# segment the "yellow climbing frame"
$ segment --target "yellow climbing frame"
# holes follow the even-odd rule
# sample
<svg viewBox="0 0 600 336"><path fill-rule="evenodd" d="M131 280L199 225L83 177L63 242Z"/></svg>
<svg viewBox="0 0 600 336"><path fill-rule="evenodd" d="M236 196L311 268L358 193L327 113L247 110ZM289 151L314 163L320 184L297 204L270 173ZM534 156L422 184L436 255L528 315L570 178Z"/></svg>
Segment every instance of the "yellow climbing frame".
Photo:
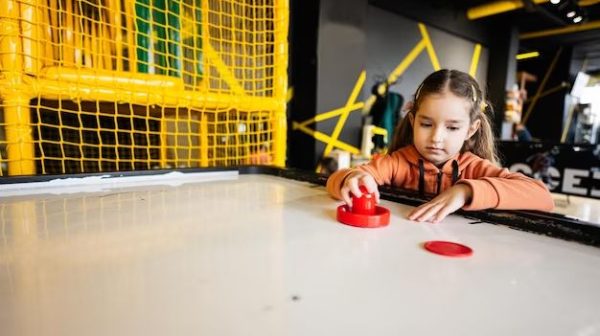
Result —
<svg viewBox="0 0 600 336"><path fill-rule="evenodd" d="M285 165L286 127L288 0L1 0L0 5L0 176L13 175L82 173L179 167L231 166L249 164Z"/></svg>

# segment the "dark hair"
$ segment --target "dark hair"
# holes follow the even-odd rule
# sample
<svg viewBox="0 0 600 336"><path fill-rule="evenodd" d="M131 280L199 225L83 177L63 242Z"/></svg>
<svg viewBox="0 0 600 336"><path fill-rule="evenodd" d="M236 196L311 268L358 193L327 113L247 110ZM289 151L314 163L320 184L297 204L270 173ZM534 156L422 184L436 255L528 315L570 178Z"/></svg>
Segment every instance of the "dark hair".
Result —
<svg viewBox="0 0 600 336"><path fill-rule="evenodd" d="M414 118L421 104L425 98L431 95L449 92L470 102L470 108L469 115L471 124L480 119L480 126L474 135L464 143L461 152L469 151L496 164L499 163L495 145L491 123L489 115L493 113L490 103L486 99L476 80L466 73L456 70L442 69L430 74L421 84L414 95L413 102L405 116L398 124L394 132L394 137L389 149L390 153L405 146L413 144L413 130L409 118L410 113Z"/></svg>

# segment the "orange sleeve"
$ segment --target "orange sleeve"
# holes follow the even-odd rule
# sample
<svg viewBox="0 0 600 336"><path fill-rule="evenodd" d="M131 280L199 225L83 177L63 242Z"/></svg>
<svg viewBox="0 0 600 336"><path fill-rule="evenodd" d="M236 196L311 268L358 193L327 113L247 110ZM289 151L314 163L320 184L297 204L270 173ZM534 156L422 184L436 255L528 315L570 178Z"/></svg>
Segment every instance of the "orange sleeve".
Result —
<svg viewBox="0 0 600 336"><path fill-rule="evenodd" d="M355 171L362 171L367 173L373 177L378 185L389 185L393 182L398 183L399 179L398 176L400 164L399 163L402 159L399 153L395 152L390 155L385 155L377 158L368 163L352 169L343 169L335 172L327 179L326 189L331 196L337 199L341 199L340 190L346 178Z"/></svg>
<svg viewBox="0 0 600 336"><path fill-rule="evenodd" d="M459 180L458 183L467 184L472 188L473 194L471 203L462 208L466 210L479 210L492 208L496 209L515 210L529 210L552 211L554 208L554 203L550 193L547 188L541 181L530 178L520 173L512 173L505 168L501 168L496 166L489 161L483 159L465 169L463 179Z"/></svg>

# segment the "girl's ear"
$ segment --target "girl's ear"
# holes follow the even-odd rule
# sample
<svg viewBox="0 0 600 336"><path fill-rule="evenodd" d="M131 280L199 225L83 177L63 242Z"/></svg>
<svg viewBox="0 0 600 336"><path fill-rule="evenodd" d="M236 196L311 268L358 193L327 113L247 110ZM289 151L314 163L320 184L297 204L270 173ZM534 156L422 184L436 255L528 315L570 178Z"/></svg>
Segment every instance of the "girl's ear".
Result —
<svg viewBox="0 0 600 336"><path fill-rule="evenodd" d="M479 128L481 124L481 120L479 119L477 119L477 120L472 123L471 122L467 136L465 140L467 140L471 138L477 131Z"/></svg>
<svg viewBox="0 0 600 336"><path fill-rule="evenodd" d="M411 127L412 128L414 128L414 115L409 111L407 114L407 116L409 120Z"/></svg>

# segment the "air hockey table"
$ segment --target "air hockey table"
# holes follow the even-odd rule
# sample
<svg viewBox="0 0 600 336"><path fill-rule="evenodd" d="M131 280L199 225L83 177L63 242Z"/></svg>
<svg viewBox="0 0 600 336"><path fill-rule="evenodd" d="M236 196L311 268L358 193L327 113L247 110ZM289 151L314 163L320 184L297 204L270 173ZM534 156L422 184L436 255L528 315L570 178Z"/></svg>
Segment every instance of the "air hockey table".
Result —
<svg viewBox="0 0 600 336"><path fill-rule="evenodd" d="M0 335L437 335L600 335L600 231L597 226L543 213L485 211L453 214L437 225L406 220L406 214L421 201L412 195L383 188L381 205L391 211L390 225L370 230L341 224L335 219L338 202L329 197L324 188L325 177L275 168L248 167L239 169L192 170L51 177L4 178L0 186ZM455 258L433 254L422 248L425 242L435 240L453 241L469 246L474 252L468 257Z"/></svg>

